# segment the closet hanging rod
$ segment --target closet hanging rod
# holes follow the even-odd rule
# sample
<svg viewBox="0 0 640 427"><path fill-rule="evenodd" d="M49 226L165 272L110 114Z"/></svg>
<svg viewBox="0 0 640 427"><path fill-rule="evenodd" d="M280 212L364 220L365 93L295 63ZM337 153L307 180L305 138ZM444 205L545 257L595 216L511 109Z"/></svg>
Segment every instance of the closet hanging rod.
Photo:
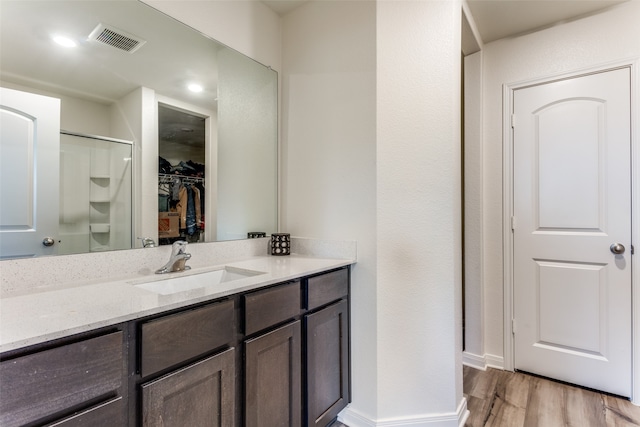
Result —
<svg viewBox="0 0 640 427"><path fill-rule="evenodd" d="M159 183L170 183L176 178L180 179L184 183L205 183L205 178L201 177L197 177L189 176L174 174L165 174L159 173Z"/></svg>

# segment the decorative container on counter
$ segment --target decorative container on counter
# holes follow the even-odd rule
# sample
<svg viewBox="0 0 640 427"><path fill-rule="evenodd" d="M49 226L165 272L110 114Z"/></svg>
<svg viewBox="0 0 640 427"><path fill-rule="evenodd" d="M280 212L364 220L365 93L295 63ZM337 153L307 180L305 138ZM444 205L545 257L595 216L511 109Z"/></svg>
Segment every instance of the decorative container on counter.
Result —
<svg viewBox="0 0 640 427"><path fill-rule="evenodd" d="M290 247L290 233L273 233L271 236L271 254L277 256L290 255L291 252Z"/></svg>

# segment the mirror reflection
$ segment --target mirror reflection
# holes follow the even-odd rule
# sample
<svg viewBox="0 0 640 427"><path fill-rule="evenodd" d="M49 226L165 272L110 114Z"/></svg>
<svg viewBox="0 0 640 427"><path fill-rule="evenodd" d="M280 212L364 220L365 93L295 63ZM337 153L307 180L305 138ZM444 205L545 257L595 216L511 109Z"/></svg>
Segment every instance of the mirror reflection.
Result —
<svg viewBox="0 0 640 427"><path fill-rule="evenodd" d="M167 244L177 239L201 242L247 238L250 232L276 232L277 221L277 73L136 0L109 1L40 1L0 0L0 146L2 161L0 196L0 258L76 253L142 247L142 237Z"/></svg>
<svg viewBox="0 0 640 427"><path fill-rule="evenodd" d="M59 239L58 254L70 254L131 248L131 193L132 185L131 164L132 154L130 142L103 138L94 138L62 132L60 136Z"/></svg>

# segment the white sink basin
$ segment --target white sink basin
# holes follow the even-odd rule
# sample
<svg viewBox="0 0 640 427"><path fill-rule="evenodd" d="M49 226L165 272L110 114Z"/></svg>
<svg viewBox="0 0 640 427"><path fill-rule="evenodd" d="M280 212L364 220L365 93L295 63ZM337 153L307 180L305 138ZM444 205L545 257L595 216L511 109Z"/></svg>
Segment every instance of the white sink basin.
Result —
<svg viewBox="0 0 640 427"><path fill-rule="evenodd" d="M154 292L162 295L166 295L218 284L247 278L266 273L258 271L241 269L225 266L225 267L213 270L209 270L202 272L193 272L187 271L155 276L153 279L141 279L136 281L128 282L136 287Z"/></svg>

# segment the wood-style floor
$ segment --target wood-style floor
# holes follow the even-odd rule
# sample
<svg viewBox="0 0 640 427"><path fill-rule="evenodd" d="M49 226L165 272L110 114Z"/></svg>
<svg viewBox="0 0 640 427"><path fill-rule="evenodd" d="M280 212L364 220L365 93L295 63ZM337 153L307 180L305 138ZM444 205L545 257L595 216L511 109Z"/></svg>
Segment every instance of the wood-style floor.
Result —
<svg viewBox="0 0 640 427"><path fill-rule="evenodd" d="M464 427L640 427L640 407L634 405L628 400L522 373L516 373L489 368L484 371L464 366L464 383L463 388L470 414ZM348 427L337 420L331 427Z"/></svg>
<svg viewBox="0 0 640 427"><path fill-rule="evenodd" d="M522 373L516 373L488 368L484 371L464 366L464 390L470 415L464 427L570 427L623 427L640 426L640 407L635 406L628 400L568 385Z"/></svg>

